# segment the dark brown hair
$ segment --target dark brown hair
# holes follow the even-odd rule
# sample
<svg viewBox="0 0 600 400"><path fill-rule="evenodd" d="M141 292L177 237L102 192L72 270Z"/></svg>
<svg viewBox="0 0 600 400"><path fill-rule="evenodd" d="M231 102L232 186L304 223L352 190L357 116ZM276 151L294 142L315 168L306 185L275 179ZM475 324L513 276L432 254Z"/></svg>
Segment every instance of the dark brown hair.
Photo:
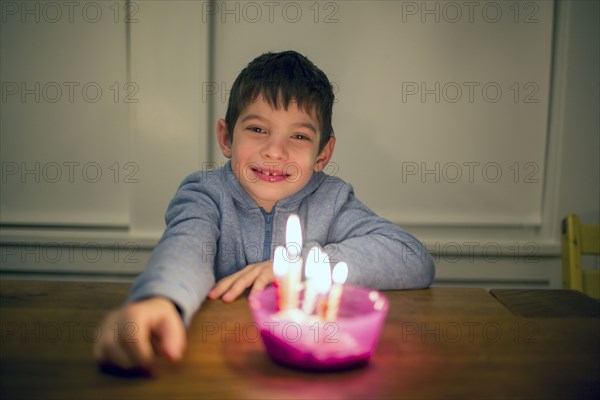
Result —
<svg viewBox="0 0 600 400"><path fill-rule="evenodd" d="M315 113L318 121L321 135L319 145L319 153L333 135L332 120L332 111L334 100L333 88L325 73L318 68L306 57L294 51L285 51L277 53L265 53L254 59L240 72L231 89L225 120L230 140L233 140L233 132L235 124L241 112L261 94L274 109L282 107L287 110L290 102L295 101L300 109L310 114Z"/></svg>

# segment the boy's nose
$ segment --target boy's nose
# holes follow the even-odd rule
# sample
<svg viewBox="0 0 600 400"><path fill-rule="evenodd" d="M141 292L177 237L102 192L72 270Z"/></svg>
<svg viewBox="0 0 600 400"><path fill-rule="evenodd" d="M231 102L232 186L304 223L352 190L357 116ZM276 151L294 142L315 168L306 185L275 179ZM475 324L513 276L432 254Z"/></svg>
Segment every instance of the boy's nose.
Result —
<svg viewBox="0 0 600 400"><path fill-rule="evenodd" d="M283 138L276 137L272 136L265 144L265 145L261 151L261 156L266 158L275 160L282 159L286 157L287 153L285 146L285 142Z"/></svg>

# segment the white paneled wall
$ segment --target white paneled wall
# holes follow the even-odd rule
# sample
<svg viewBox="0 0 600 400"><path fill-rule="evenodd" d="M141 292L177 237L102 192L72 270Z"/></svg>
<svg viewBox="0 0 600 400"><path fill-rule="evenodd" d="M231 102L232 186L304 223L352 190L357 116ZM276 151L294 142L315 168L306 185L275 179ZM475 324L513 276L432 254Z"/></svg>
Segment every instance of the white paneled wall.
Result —
<svg viewBox="0 0 600 400"><path fill-rule="evenodd" d="M339 141L329 172L352 182L359 197L376 211L415 233L435 254L438 268L436 284L521 287L560 287L559 222L565 212L576 212L598 221L598 173L584 167L599 160L598 147L586 146L590 140L598 142L598 45L597 3L534 1L497 2L291 1L275 2L136 1L130 2L79 2L72 16L63 10L62 17L42 2L8 2L2 9L1 211L3 276L129 277L141 271L163 228L163 213L178 184L190 172L223 161L213 139L215 122L225 114L228 92L237 73L260 52L294 49L305 54L326 72L335 85L334 127ZM53 102L56 84L63 89L63 98ZM102 88L102 99L92 102L93 89ZM588 197L565 192L564 188L586 192ZM75 98L65 97L73 87Z"/></svg>
<svg viewBox="0 0 600 400"><path fill-rule="evenodd" d="M116 23L107 4L86 3L75 12L39 2L2 2L1 45L2 96L1 127L2 188L0 209L3 224L58 225L80 225L125 227L129 224L127 182L139 179L139 171L129 158L130 145L128 121L129 105L139 98L139 87L127 80L125 26L118 18ZM119 10L125 3L113 2L112 6Z"/></svg>
<svg viewBox="0 0 600 400"><path fill-rule="evenodd" d="M337 150L330 171L352 182L361 199L381 214L400 224L428 225L511 226L540 226L547 137L553 17L553 3L545 1L528 4L487 1L472 4L436 2L352 1L348 2L283 2L269 14L266 5L255 9L246 3L217 2L215 46L216 81L228 88L243 65L258 54L269 50L296 49L304 53L326 72L335 83L337 99L334 111L334 128L337 134ZM227 103L219 100L218 112L223 116ZM252 37L252 42L235 40Z"/></svg>
<svg viewBox="0 0 600 400"><path fill-rule="evenodd" d="M131 25L131 78L140 85L140 100L132 114L132 156L140 166L140 183L131 189L130 215L132 222L130 229L134 236L148 236L157 239L164 227L164 214L167 204L186 175L202 167L209 154L207 146L209 133L206 129L208 114L207 104L200 95L201 84L208 81L208 63L207 58L209 42L208 24L200 19L204 2L188 1L152 1L140 3L140 22Z"/></svg>
<svg viewBox="0 0 600 400"><path fill-rule="evenodd" d="M150 2L77 2L71 18L67 8L59 19L44 2L10 2L10 8L3 4L2 35L2 159L2 273L30 272L34 276L131 276L143 270L150 252L164 228L164 211L180 182L189 173L200 168L207 159L207 108L200 95L201 83L208 81L208 24L199 22L203 2L154 1ZM78 97L53 103L44 98L44 83L65 81L78 88L96 82L104 89L102 101L94 102ZM41 101L28 92L7 93L5 82L24 83L27 90L41 81ZM63 166L62 179L55 179L53 165ZM72 179L66 168L75 169ZM40 165L39 173L34 170L36 163ZM62 2L53 6L66 7Z"/></svg>

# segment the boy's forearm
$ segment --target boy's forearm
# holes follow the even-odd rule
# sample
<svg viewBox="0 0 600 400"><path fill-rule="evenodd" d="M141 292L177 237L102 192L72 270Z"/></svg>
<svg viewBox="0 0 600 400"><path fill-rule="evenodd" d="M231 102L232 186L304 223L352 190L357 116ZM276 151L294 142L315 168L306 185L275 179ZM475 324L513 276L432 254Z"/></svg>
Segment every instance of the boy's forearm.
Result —
<svg viewBox="0 0 600 400"><path fill-rule="evenodd" d="M433 281L435 270L433 259L423 244L408 234L402 239L375 234L365 236L355 237L338 243L328 244L327 248L332 264L338 261L345 261L349 267L348 283L384 290L389 289L413 289L429 287Z"/></svg>
<svg viewBox="0 0 600 400"><path fill-rule="evenodd" d="M167 209L165 220L167 227L161 239L153 251L145 270L136 280L130 294L129 301L134 301L149 296L162 296L171 300L178 308L185 324L189 325L192 317L206 297L215 282L214 267L214 251L219 233L217 228L219 217L212 195L197 184L202 180L195 173L185 178Z"/></svg>
<svg viewBox="0 0 600 400"><path fill-rule="evenodd" d="M349 267L348 282L378 289L411 289L429 287L433 281L435 270L433 259L423 244L408 232L390 221L377 215L357 199L353 194L349 193L346 201L329 232L329 238L331 242L326 248L333 259L346 262Z"/></svg>
<svg viewBox="0 0 600 400"><path fill-rule="evenodd" d="M185 324L189 325L192 317L206 297L210 289L214 286L215 280L212 264L212 257L202 257L201 252L193 250L202 244L196 240L173 237L162 241L155 249L144 272L138 277L133 286L128 301L136 301L147 297L162 296L171 300L179 309Z"/></svg>

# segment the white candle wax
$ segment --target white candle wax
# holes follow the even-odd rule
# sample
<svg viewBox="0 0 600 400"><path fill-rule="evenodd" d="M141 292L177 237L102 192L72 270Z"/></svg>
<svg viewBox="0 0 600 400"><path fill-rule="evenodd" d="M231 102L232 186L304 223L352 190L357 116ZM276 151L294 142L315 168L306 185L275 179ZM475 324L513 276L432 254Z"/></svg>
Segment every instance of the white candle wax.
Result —
<svg viewBox="0 0 600 400"><path fill-rule="evenodd" d="M309 252L305 267L305 282L304 295L302 307L303 312L308 315L312 314L314 309L317 296L317 280L319 271L320 249L318 246L314 246Z"/></svg>
<svg viewBox="0 0 600 400"><path fill-rule="evenodd" d="M287 308L298 308L299 304L299 295L301 287L302 261L301 255L302 243L302 234L300 221L298 215L292 213L288 218L286 228L286 240L287 260L289 268L288 274L287 301Z"/></svg>
<svg viewBox="0 0 600 400"><path fill-rule="evenodd" d="M273 270L277 288L277 308L280 310L287 308L287 284L288 286L287 278L289 267L287 260L285 259L287 256L285 248L282 246L277 246L274 251Z"/></svg>
<svg viewBox="0 0 600 400"><path fill-rule="evenodd" d="M325 317L325 313L328 307L328 292L330 291L332 279L331 278L331 269L328 254L321 250L319 259L321 265L320 265L316 281L318 281L316 285L318 294L318 314L323 320Z"/></svg>
<svg viewBox="0 0 600 400"><path fill-rule="evenodd" d="M298 253L288 250L287 253L288 264L289 268L287 280L287 308L299 308L299 299L301 287L302 259Z"/></svg>

